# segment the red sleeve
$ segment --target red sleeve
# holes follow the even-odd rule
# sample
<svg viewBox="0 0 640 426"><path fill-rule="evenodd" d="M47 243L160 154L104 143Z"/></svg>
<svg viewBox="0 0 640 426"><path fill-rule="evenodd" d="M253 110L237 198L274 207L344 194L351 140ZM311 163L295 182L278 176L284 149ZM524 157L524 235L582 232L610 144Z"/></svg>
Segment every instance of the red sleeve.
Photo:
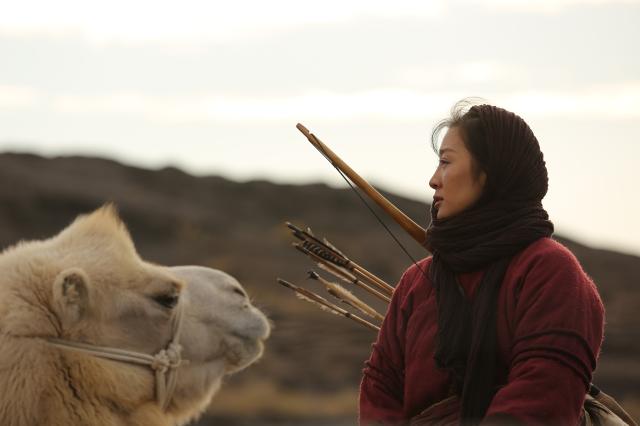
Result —
<svg viewBox="0 0 640 426"><path fill-rule="evenodd" d="M404 300L411 283L409 268L404 274L396 287L376 341L373 345L371 356L365 364L362 381L360 386L359 409L359 419L360 425L381 424L398 424L403 422L404 366L404 356L406 321L402 306Z"/></svg>
<svg viewBox="0 0 640 426"><path fill-rule="evenodd" d="M584 399L602 342L604 322L604 309L594 284L584 272L575 257L565 248L554 242L536 255L528 265L518 289L514 289L510 322L514 333L510 359L510 367L507 384L497 392L487 412L486 421L490 423L499 419L510 418L526 424L563 425L578 425Z"/></svg>

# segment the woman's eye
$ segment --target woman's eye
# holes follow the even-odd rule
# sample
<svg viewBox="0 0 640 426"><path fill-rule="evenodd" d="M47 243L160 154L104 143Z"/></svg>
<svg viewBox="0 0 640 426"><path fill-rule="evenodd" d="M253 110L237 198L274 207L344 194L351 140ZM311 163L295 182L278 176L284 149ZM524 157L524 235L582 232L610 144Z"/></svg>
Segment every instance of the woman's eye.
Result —
<svg viewBox="0 0 640 426"><path fill-rule="evenodd" d="M172 309L171 308L175 307L178 302L179 298L179 295L175 294L167 294L163 295L159 295L154 297L154 301L159 304L166 308Z"/></svg>
<svg viewBox="0 0 640 426"><path fill-rule="evenodd" d="M439 162L439 164L443 165L445 164L449 164L449 161L442 159L440 159Z"/></svg>

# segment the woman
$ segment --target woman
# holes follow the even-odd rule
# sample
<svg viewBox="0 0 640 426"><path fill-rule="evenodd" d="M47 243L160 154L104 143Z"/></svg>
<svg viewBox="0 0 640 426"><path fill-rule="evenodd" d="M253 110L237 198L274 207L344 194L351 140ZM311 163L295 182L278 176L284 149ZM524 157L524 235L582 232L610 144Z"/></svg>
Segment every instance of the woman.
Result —
<svg viewBox="0 0 640 426"><path fill-rule="evenodd" d="M432 222L427 231L426 247L434 255L407 269L396 288L386 317L364 372L360 395L360 424L404 424L421 419L422 424L445 422L469 424L485 423L574 425L579 423L583 404L603 338L604 309L596 287L569 250L550 238L554 228L541 204L548 187L546 167L538 142L528 125L518 116L503 109L488 105L473 106L465 112L465 104L458 104L449 119L440 123L433 132L433 144L441 160L429 184L435 191L431 212ZM438 151L436 144L438 133L447 128L447 132Z"/></svg>

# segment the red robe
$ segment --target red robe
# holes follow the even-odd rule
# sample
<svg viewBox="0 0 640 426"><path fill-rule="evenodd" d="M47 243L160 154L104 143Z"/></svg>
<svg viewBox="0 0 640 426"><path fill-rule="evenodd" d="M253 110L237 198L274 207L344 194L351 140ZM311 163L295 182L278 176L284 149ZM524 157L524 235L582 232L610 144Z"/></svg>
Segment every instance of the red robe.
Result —
<svg viewBox="0 0 640 426"><path fill-rule="evenodd" d="M527 424L578 425L582 406L603 338L604 308L593 281L588 277L573 254L559 243L549 238L541 238L515 256L508 267L499 295L497 316L498 374L496 381L500 386L487 411L485 421L508 419ZM366 365L360 389L359 413L360 424L379 422L386 424L403 424L429 406L448 397L450 381L447 373L437 368L434 362L435 340L437 329L437 311L435 291L430 280L414 265L404 273L396 289L370 358ZM485 271L478 271L458 276L467 296L472 298ZM419 261L420 268L427 272L432 258Z"/></svg>

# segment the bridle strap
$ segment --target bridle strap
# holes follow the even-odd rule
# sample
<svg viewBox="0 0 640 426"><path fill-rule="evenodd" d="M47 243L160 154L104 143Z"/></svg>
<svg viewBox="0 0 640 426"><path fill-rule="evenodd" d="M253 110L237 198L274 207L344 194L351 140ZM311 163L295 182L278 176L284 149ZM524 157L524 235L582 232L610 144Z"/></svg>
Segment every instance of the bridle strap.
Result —
<svg viewBox="0 0 640 426"><path fill-rule="evenodd" d="M55 338L45 339L49 344L57 348L79 352L105 359L128 363L148 366L154 371L155 379L155 395L158 405L165 411L174 392L177 380L177 370L185 361L181 355L182 347L179 343L182 325L183 311L182 303L178 303L172 323L172 338L167 347L152 355L123 349L101 346Z"/></svg>

